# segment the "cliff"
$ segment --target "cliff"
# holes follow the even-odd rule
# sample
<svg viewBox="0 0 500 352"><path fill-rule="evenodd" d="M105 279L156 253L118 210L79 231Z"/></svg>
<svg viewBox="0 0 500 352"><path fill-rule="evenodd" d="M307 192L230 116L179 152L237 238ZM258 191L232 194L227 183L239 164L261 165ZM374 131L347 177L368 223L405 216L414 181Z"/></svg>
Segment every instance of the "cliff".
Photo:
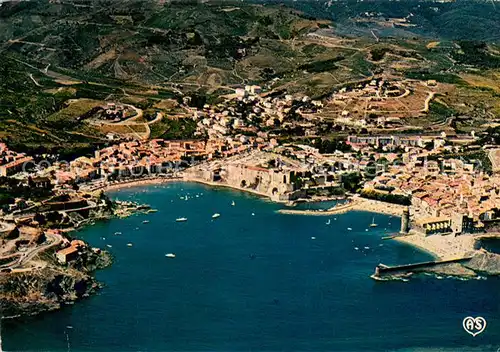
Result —
<svg viewBox="0 0 500 352"><path fill-rule="evenodd" d="M49 311L58 309L65 304L69 304L83 298L87 297L102 287L91 275L93 271L111 265L111 256L106 252L95 252L88 250L83 258L67 267L60 266L53 264L48 264L45 268L22 272L15 272L0 276L0 297L1 313L4 318L38 314L45 311Z"/></svg>

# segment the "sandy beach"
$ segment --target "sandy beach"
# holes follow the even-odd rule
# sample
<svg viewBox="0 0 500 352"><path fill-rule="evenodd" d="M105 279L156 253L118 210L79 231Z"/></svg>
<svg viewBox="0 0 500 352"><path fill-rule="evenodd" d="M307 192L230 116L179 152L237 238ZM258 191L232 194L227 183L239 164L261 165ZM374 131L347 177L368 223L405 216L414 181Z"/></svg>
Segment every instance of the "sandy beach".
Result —
<svg viewBox="0 0 500 352"><path fill-rule="evenodd" d="M90 186L90 190L95 191L99 190L108 191L116 190L124 188L136 187L139 186L160 184L177 181L183 181L183 178L178 177L174 178L156 177L152 178L146 178L135 180L129 180L121 182L113 183L109 184L105 184L95 187Z"/></svg>
<svg viewBox="0 0 500 352"><path fill-rule="evenodd" d="M303 215L324 216L343 213L354 210L361 211L365 211L395 216L401 216L403 211L406 207L401 205L362 198L355 195L346 203L324 211L284 209L277 211L283 214ZM92 185L88 185L90 191L95 191L99 190L108 191L147 185L161 184L171 182L194 182L216 187L224 187L254 194L271 200L278 203L289 203L287 202L281 202L273 199L267 194L250 189L235 186L224 183L212 182L201 179L183 176L169 178L163 177L154 177L139 179L107 184Z"/></svg>
<svg viewBox="0 0 500 352"><path fill-rule="evenodd" d="M269 195L250 189L238 187L230 185L223 183L206 181L201 179L180 176L178 177L155 177L132 180L128 180L116 183L104 184L93 187L89 185L89 190L94 191L100 190L107 191L117 190L125 188L129 188L133 187L149 185L162 184L172 182L192 182L199 183L207 185L214 187L223 187L250 193L267 198L272 199Z"/></svg>
<svg viewBox="0 0 500 352"><path fill-rule="evenodd" d="M443 236L439 235L433 235L425 237L424 235L420 234L410 234L412 235L396 237L394 239L417 247L431 254L438 259L444 260L449 259L471 256L477 251L474 249L475 237L471 235L464 235L460 236L448 235Z"/></svg>
<svg viewBox="0 0 500 352"><path fill-rule="evenodd" d="M223 187L250 193L263 197L270 199L272 198L268 195L268 194L256 191L251 189L234 186L226 183L212 182L196 178L184 177L179 180L185 182L194 182L215 187Z"/></svg>
<svg viewBox="0 0 500 352"><path fill-rule="evenodd" d="M353 210L366 211L400 217L407 206L368 199L359 197L360 196L354 196L353 199L355 201L354 205Z"/></svg>

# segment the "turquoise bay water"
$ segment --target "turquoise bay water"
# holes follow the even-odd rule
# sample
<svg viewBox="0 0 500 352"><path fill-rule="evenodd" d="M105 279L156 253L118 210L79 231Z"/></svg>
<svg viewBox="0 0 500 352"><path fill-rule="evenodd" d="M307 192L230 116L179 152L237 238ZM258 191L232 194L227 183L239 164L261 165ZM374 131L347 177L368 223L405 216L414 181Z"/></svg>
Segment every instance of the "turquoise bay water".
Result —
<svg viewBox="0 0 500 352"><path fill-rule="evenodd" d="M377 263L394 264L430 259L429 255L397 242L381 240L382 235L399 230L399 219L376 215L377 228L366 230L373 217L372 213L354 212L330 217L331 225L325 225L327 217L281 215L275 212L280 206L244 193L209 188L201 185L177 183L128 189L110 194L115 198L148 203L160 211L100 223L74 234L103 249L108 243L116 261L112 266L97 273L97 278L107 286L96 295L59 311L35 317L3 322L2 328L3 348L7 351L236 351L244 350L293 351L496 351L500 344L500 312L499 301L500 279L463 281L452 279L415 278L407 282L377 282L369 278ZM486 330L476 338L466 334L461 325L464 317L481 315L489 322ZM187 217L189 222L175 223L177 217ZM215 212L222 214L218 220L210 219ZM165 257L166 253L176 253L175 259ZM187 194L191 197L188 201L178 199Z"/></svg>

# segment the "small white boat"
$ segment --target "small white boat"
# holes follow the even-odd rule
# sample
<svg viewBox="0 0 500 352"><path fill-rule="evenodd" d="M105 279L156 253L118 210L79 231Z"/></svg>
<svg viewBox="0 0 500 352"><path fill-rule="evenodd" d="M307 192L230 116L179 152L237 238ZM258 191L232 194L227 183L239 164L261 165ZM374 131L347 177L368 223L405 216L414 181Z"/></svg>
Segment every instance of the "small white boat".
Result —
<svg viewBox="0 0 500 352"><path fill-rule="evenodd" d="M231 204L233 206L235 206L235 202L233 200Z"/></svg>
<svg viewBox="0 0 500 352"><path fill-rule="evenodd" d="M313 240L315 240L317 238L313 236L313 237L310 238Z"/></svg>
<svg viewBox="0 0 500 352"><path fill-rule="evenodd" d="M369 229L365 229L366 233L368 230Z"/></svg>
<svg viewBox="0 0 500 352"><path fill-rule="evenodd" d="M370 247L366 246L365 245L364 249L370 249Z"/></svg>
<svg viewBox="0 0 500 352"><path fill-rule="evenodd" d="M132 247L134 245L132 243L128 243L127 245L128 247Z"/></svg>
<svg viewBox="0 0 500 352"><path fill-rule="evenodd" d="M169 253L164 256L170 258L174 258L177 256L173 253Z"/></svg>
<svg viewBox="0 0 500 352"><path fill-rule="evenodd" d="M114 235L122 235L122 232L115 232Z"/></svg>
<svg viewBox="0 0 500 352"><path fill-rule="evenodd" d="M177 217L176 222L185 222L189 219L183 217L182 218L178 218Z"/></svg>
<svg viewBox="0 0 500 352"><path fill-rule="evenodd" d="M337 220L337 218L334 218L334 220Z"/></svg>
<svg viewBox="0 0 500 352"><path fill-rule="evenodd" d="M107 244L106 246L109 248L112 248L112 245Z"/></svg>
<svg viewBox="0 0 500 352"><path fill-rule="evenodd" d="M352 228L348 227L347 229L348 231L352 231Z"/></svg>
<svg viewBox="0 0 500 352"><path fill-rule="evenodd" d="M151 221L148 220L145 220L141 223L146 224L147 224Z"/></svg>
<svg viewBox="0 0 500 352"><path fill-rule="evenodd" d="M330 225L331 221L329 218L328 221L327 220L326 225Z"/></svg>
<svg viewBox="0 0 500 352"><path fill-rule="evenodd" d="M250 214L253 216L255 216L255 213Z"/></svg>
<svg viewBox="0 0 500 352"><path fill-rule="evenodd" d="M212 219L215 219L221 216L219 213L216 213L212 215Z"/></svg>
<svg viewBox="0 0 500 352"><path fill-rule="evenodd" d="M373 216L372 223L368 226L372 227L376 227L379 225L374 222L374 218Z"/></svg>
<svg viewBox="0 0 500 352"><path fill-rule="evenodd" d="M355 250L359 250L359 248L358 247L354 247Z"/></svg>

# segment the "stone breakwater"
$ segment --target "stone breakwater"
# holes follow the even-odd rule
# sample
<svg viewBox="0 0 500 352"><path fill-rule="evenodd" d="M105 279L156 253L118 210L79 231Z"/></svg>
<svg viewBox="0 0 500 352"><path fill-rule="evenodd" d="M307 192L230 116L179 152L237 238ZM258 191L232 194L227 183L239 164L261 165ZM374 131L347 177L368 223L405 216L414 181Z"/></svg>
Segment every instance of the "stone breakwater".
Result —
<svg viewBox="0 0 500 352"><path fill-rule="evenodd" d="M450 235L434 235L428 236L418 233L413 233L409 235L394 237L395 240L406 243L419 248L431 254L439 261L446 261L463 258L472 258L459 263L441 264L430 268L426 268L423 272L469 278L481 275L488 275L493 276L500 275L500 255L495 253L491 253L481 247L481 239L486 238L498 238L498 234L482 235L462 235L458 236Z"/></svg>
<svg viewBox="0 0 500 352"><path fill-rule="evenodd" d="M400 205L373 200L371 200L355 196L350 199L346 204L339 205L327 210L322 211L318 210L304 210L282 209L277 212L284 214L301 215L324 216L328 216L336 214L341 214L350 211L365 211L395 216L401 216L403 211L407 207Z"/></svg>

